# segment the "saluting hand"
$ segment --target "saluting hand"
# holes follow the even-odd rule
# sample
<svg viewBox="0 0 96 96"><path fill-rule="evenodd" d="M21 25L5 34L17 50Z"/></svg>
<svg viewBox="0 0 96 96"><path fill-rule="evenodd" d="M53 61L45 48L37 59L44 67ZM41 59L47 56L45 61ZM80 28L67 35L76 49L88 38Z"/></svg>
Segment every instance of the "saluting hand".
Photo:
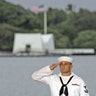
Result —
<svg viewBox="0 0 96 96"><path fill-rule="evenodd" d="M51 66L50 64L50 69L53 70L60 64L52 64Z"/></svg>

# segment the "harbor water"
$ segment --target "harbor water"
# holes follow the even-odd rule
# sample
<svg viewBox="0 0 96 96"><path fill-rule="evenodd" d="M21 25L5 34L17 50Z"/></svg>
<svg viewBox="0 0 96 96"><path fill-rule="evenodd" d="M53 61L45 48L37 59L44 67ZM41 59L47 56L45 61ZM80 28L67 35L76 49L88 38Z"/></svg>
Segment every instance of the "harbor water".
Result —
<svg viewBox="0 0 96 96"><path fill-rule="evenodd" d="M43 67L57 62L57 60L58 56L54 56L38 57L10 57L6 56L8 57L0 57L0 96L50 96L50 90L48 86L36 81L32 80L31 75L33 72ZM72 71L79 76L84 80L89 90L90 96L94 96L95 95L96 83L96 56L94 55L83 55L76 56L70 56L73 57L75 60L73 64L73 68ZM58 74L59 70L58 66L54 71L54 74Z"/></svg>

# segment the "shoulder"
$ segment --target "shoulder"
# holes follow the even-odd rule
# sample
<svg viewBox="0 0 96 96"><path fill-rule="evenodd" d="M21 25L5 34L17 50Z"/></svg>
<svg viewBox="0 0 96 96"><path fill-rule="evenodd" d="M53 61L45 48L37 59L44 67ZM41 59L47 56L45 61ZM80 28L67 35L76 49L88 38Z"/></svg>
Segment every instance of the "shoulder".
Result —
<svg viewBox="0 0 96 96"><path fill-rule="evenodd" d="M50 77L53 78L58 78L60 77L56 74L51 74Z"/></svg>
<svg viewBox="0 0 96 96"><path fill-rule="evenodd" d="M80 83L84 84L84 80L80 77L79 76L74 74L74 80L79 82Z"/></svg>
<svg viewBox="0 0 96 96"><path fill-rule="evenodd" d="M48 77L50 77L50 80L54 81L58 81L59 80L59 76L56 74L52 74Z"/></svg>

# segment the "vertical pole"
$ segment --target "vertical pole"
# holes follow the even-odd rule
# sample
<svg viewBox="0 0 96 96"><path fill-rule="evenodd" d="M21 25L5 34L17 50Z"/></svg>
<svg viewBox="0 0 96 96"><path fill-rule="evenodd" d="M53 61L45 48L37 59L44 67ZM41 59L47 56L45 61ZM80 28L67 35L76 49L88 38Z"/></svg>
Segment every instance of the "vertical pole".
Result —
<svg viewBox="0 0 96 96"><path fill-rule="evenodd" d="M44 34L47 34L47 10L44 10Z"/></svg>

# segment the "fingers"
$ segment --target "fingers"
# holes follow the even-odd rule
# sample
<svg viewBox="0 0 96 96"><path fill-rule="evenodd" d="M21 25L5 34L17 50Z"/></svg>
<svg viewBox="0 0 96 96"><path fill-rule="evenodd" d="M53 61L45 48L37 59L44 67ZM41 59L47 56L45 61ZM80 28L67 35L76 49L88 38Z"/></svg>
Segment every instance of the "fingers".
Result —
<svg viewBox="0 0 96 96"><path fill-rule="evenodd" d="M59 65L57 64L53 64L54 67L57 67Z"/></svg>
<svg viewBox="0 0 96 96"><path fill-rule="evenodd" d="M59 65L57 63L55 64L50 65L50 69L53 70L55 69L53 68L55 68Z"/></svg>

